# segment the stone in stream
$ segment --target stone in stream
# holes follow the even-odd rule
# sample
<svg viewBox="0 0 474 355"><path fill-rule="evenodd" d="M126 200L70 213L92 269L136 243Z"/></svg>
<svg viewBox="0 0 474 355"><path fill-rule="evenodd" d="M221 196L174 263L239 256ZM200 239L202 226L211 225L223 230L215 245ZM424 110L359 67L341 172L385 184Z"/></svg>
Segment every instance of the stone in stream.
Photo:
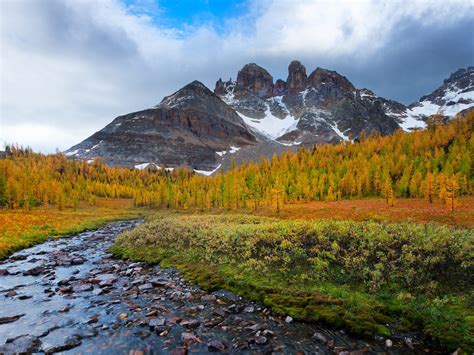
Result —
<svg viewBox="0 0 474 355"><path fill-rule="evenodd" d="M139 291L141 292L146 291L152 289L153 289L153 285L150 283L146 283L144 284L143 284L139 286L138 287Z"/></svg>
<svg viewBox="0 0 474 355"><path fill-rule="evenodd" d="M222 342L218 340L213 340L207 344L208 348L208 351L213 352L224 352L226 349L227 348L225 344Z"/></svg>
<svg viewBox="0 0 474 355"><path fill-rule="evenodd" d="M183 343L187 344L198 343L200 342L200 339L193 334L194 333L187 332L183 332L181 335L181 339Z"/></svg>
<svg viewBox="0 0 474 355"><path fill-rule="evenodd" d="M28 255L22 254L18 254L16 255L11 255L9 259L13 261L15 261L26 260L28 257Z"/></svg>
<svg viewBox="0 0 474 355"><path fill-rule="evenodd" d="M244 308L243 312L248 313L253 313L255 310L256 309L252 306L248 306Z"/></svg>
<svg viewBox="0 0 474 355"><path fill-rule="evenodd" d="M199 327L201 323L200 322L200 321L196 319L191 319L193 320L184 320L180 322L180 325L185 326L183 327L194 329Z"/></svg>
<svg viewBox="0 0 474 355"><path fill-rule="evenodd" d="M170 279L165 278L161 277L157 277L149 280L149 281L153 286L158 287L162 287L166 286L170 283Z"/></svg>
<svg viewBox="0 0 474 355"><path fill-rule="evenodd" d="M74 265L80 265L84 263L86 261L82 258L78 257L79 258L75 258L71 260L71 264Z"/></svg>
<svg viewBox="0 0 474 355"><path fill-rule="evenodd" d="M46 354L52 354L54 353L66 351L74 348L80 345L81 345L81 340L79 336L75 335L72 336L68 337L67 337L62 344L55 345L48 347L45 349L43 349Z"/></svg>
<svg viewBox="0 0 474 355"><path fill-rule="evenodd" d="M217 298L215 295L209 294L207 295L205 295L201 297L201 301L204 302L214 302L218 299Z"/></svg>
<svg viewBox="0 0 474 355"><path fill-rule="evenodd" d="M263 336L259 336L255 338L255 343L259 345L263 345L267 343L268 341L269 340L265 337Z"/></svg>
<svg viewBox="0 0 474 355"><path fill-rule="evenodd" d="M30 295L21 295L17 298L20 300L26 300L32 298L32 296Z"/></svg>
<svg viewBox="0 0 474 355"><path fill-rule="evenodd" d="M148 325L152 328L164 326L166 322L165 318L154 318L149 320Z"/></svg>
<svg viewBox="0 0 474 355"><path fill-rule="evenodd" d="M10 274L8 270L6 269L0 269L0 276L6 276Z"/></svg>
<svg viewBox="0 0 474 355"><path fill-rule="evenodd" d="M317 332L316 331L312 337L313 340L316 341L323 343L325 343L327 342L327 338L321 333Z"/></svg>
<svg viewBox="0 0 474 355"><path fill-rule="evenodd" d="M43 273L45 273L46 269L45 267L41 266L37 266L23 272L24 277L25 276L37 276Z"/></svg>
<svg viewBox="0 0 474 355"><path fill-rule="evenodd" d="M20 314L18 315L12 316L0 317L0 324L4 324L11 323L16 321L25 315L26 314Z"/></svg>
<svg viewBox="0 0 474 355"><path fill-rule="evenodd" d="M285 318L285 322L287 323L291 323L293 320L294 319L290 316L288 316Z"/></svg>
<svg viewBox="0 0 474 355"><path fill-rule="evenodd" d="M113 274L99 274L95 276L93 280L93 283L98 283L100 287L101 286L107 286L111 285L118 280L117 276Z"/></svg>
<svg viewBox="0 0 474 355"><path fill-rule="evenodd" d="M8 339L6 343L0 346L0 354L24 354L35 353L39 351L41 346L41 342L39 338L31 335L23 335L12 339Z"/></svg>

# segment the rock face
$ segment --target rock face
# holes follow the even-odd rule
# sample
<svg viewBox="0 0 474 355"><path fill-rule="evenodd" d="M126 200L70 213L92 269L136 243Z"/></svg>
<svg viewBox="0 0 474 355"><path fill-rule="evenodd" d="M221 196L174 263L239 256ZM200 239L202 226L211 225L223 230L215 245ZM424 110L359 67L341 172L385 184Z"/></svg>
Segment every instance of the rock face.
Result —
<svg viewBox="0 0 474 355"><path fill-rule="evenodd" d="M261 68L253 64L245 66L239 73L237 81L217 82L215 92L239 113L247 125L251 127L258 136L262 136L269 140L274 140L286 146L305 144L308 145L354 139L358 137L362 131L368 132L376 130L383 134L390 134L399 128L397 118L389 116L385 107L390 101L371 94L372 100L365 99L371 91L365 89L357 90L348 79L334 71L317 68L307 77L305 67L298 61L292 61L288 68L287 82L280 79L273 83L269 74ZM255 90L255 85L243 85L238 83L243 72L246 73L245 83L262 83L261 76L265 77L265 85L258 85L263 91ZM401 111L406 108L401 104L393 102L393 106L400 106ZM248 76L257 72L257 77L252 79ZM267 95L272 87L272 95ZM249 70L248 66L254 69Z"/></svg>
<svg viewBox="0 0 474 355"><path fill-rule="evenodd" d="M289 66L288 71L287 86L288 94L293 95L298 93L302 91L306 88L308 79L306 73L306 68L298 61L292 61Z"/></svg>
<svg viewBox="0 0 474 355"><path fill-rule="evenodd" d="M246 93L248 92L254 95L259 97L266 98L272 96L273 84L273 77L263 68L254 63L249 63L251 64L247 64L238 72L236 86L236 92L240 91Z"/></svg>
<svg viewBox="0 0 474 355"><path fill-rule="evenodd" d="M240 147L255 144L256 140L254 136L236 112L200 82L194 81L173 94L164 98L160 104L152 108L118 117L103 129L67 151L66 155L87 160L99 156L112 165L118 165L143 167L147 162L162 167L175 167L181 165L186 165L196 169L213 170L218 166L215 151L225 151L231 146Z"/></svg>

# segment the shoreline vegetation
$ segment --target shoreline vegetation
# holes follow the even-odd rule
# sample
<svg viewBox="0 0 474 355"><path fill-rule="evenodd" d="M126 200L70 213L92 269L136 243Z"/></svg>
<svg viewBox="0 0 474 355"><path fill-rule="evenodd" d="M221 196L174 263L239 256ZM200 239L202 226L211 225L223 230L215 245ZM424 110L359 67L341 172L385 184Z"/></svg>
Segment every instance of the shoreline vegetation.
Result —
<svg viewBox="0 0 474 355"><path fill-rule="evenodd" d="M428 339L451 352L459 348L467 352L474 349L472 330L474 318L472 303L474 269L472 259L474 229L456 229L446 226L429 224L339 221L300 221L234 214L189 214L167 212L148 217L146 223L120 236L111 250L116 256L179 269L187 279L208 290L223 288L267 306L277 313L306 321L318 321L364 336L382 335L387 337L405 332L420 332Z"/></svg>
<svg viewBox="0 0 474 355"><path fill-rule="evenodd" d="M65 209L61 211L54 209L45 209L37 208L26 211L24 210L0 210L0 260L4 259L14 252L44 242L48 239L68 235L78 234L84 231L97 229L106 224L114 221L141 218L149 212L148 210L133 208L132 200L122 200L98 199L95 206L81 205L76 210L72 209Z"/></svg>

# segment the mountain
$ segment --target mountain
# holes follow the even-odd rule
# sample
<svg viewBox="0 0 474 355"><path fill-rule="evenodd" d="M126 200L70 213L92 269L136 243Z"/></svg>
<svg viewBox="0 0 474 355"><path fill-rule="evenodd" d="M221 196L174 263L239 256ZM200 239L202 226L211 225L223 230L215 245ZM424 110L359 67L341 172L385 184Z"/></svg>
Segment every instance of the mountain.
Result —
<svg viewBox="0 0 474 355"><path fill-rule="evenodd" d="M321 68L317 68L308 75L304 66L298 61L292 61L288 68L288 76L286 81L279 79L274 83L271 75L263 68L253 63L245 65L238 73L237 80L224 82L220 78L217 82L214 92L237 111L247 125L253 129L255 133L288 146L304 144L330 143L357 138L363 130L367 132L376 130L383 134L390 134L399 128L398 119L387 114L388 108L405 109L402 104L381 98L377 98L367 89L356 89L348 79L334 71Z"/></svg>
<svg viewBox="0 0 474 355"><path fill-rule="evenodd" d="M399 103L391 102L390 106L387 105L386 114L396 119L401 128L408 131L417 128L423 128L426 126L425 122L428 117L435 114L439 114L448 119L474 106L474 67L471 66L467 68L462 68L451 74L448 79L444 80L442 85L435 90L430 94L423 96L417 101L405 107ZM371 99L384 101L385 99L376 97L373 93L370 93Z"/></svg>
<svg viewBox="0 0 474 355"><path fill-rule="evenodd" d="M65 152L69 156L88 161L100 155L108 164L142 168L149 166L172 168L181 165L189 166L199 173L210 175L220 168L227 169L234 163L239 164L282 153L288 149L295 150L303 144L307 146L322 143L334 143L357 139L363 131L367 133L377 131L383 134L390 134L401 128L407 130L424 127L427 116L438 113L448 118L474 105L474 67L457 70L437 89L409 106L378 96L367 88L358 89L344 76L328 69L316 68L308 75L305 67L298 60L289 64L287 80L275 80L267 70L254 63L247 64L238 72L236 80L217 81L213 92L196 80L162 100L160 104L152 108L118 117L103 129Z"/></svg>
<svg viewBox="0 0 474 355"><path fill-rule="evenodd" d="M66 151L66 155L80 159L88 160L100 156L109 164L141 168L152 163L157 166L171 168L181 165L185 165L201 170L214 170L218 164L216 151L227 151L233 146L239 147L256 144L256 139L236 112L226 104L216 95L200 82L194 81L171 95L164 98L159 105L149 109L117 117L108 125L85 140Z"/></svg>

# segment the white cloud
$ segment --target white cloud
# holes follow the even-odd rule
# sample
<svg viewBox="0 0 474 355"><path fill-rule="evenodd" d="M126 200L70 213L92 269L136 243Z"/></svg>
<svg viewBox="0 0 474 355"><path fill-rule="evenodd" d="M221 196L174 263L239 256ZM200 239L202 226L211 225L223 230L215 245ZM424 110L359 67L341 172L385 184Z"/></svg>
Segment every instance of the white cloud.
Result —
<svg viewBox="0 0 474 355"><path fill-rule="evenodd" d="M0 126L3 140L28 144L41 151L52 151L57 147L64 150L109 123L115 116L155 105L164 96L196 78L212 88L216 78L233 76L242 65L248 62L256 62L283 76L289 60L296 58L306 59L309 72L320 61L350 60L355 66L391 45L394 31L408 21L416 21L421 26L444 26L474 14L471 1L448 2L434 1L389 2L371 1L303 1L281 0L248 3L248 13L242 17L228 20L226 30L222 34L209 23L196 27L184 26L180 29L166 28L160 25L160 8L143 8L150 0L141 0L128 8L117 0L76 0L66 1L6 0L0 2L1 49ZM31 133L20 134L22 128Z"/></svg>

